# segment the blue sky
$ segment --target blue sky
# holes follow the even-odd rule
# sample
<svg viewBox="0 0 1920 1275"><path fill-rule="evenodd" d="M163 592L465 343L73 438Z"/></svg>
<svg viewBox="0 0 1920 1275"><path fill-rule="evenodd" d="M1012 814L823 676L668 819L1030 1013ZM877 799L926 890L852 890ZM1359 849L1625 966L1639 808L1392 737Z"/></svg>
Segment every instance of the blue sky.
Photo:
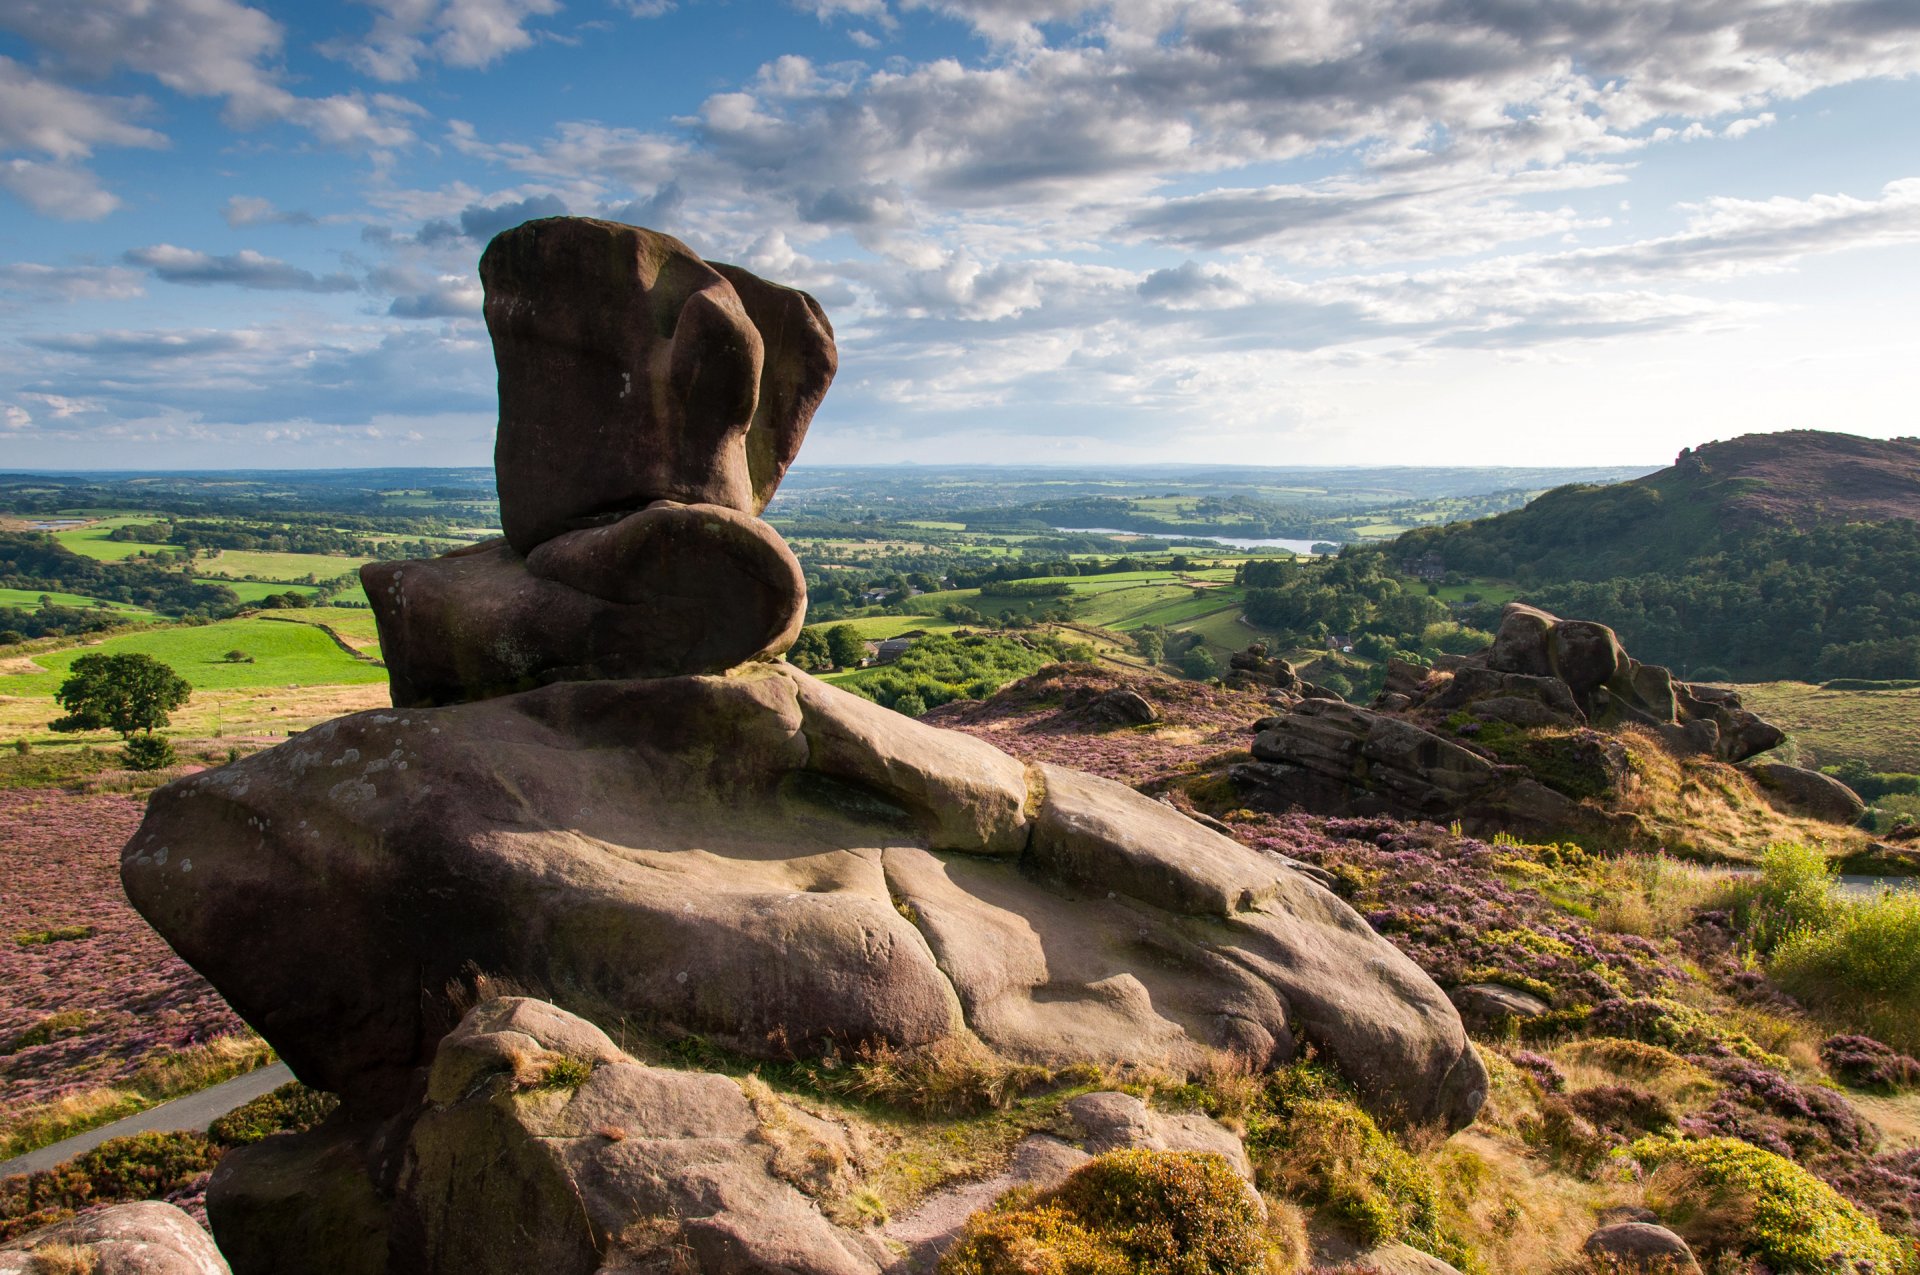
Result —
<svg viewBox="0 0 1920 1275"><path fill-rule="evenodd" d="M1755 430L1817 426L1879 436L1912 433L1920 388L1920 4L1910 0L1193 0L795 0L377 0L339 5L200 0L0 0L0 466L114 468L488 463L493 427L492 369L474 269L487 235L529 216L568 212L637 221L821 298L840 335L841 369L803 459L860 462L1659 463L1683 446Z"/></svg>

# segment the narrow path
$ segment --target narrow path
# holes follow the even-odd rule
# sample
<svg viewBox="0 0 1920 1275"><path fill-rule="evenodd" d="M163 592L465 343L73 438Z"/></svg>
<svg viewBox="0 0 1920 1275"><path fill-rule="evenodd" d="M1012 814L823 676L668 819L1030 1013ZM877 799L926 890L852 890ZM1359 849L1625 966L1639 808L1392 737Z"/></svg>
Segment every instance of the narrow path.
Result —
<svg viewBox="0 0 1920 1275"><path fill-rule="evenodd" d="M191 1094L164 1102L147 1110L0 1163L0 1178L50 1169L113 1138L149 1131L204 1130L212 1121L295 1078L285 1063L275 1063Z"/></svg>

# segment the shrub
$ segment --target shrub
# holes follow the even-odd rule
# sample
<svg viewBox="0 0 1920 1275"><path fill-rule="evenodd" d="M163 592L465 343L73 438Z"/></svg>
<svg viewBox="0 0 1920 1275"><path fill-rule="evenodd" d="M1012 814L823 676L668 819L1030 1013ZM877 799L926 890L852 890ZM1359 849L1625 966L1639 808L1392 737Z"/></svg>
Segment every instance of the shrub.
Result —
<svg viewBox="0 0 1920 1275"><path fill-rule="evenodd" d="M1832 868L1820 850L1796 843L1779 843L1769 847L1762 856L1760 878L1737 887L1734 894L1734 920L1750 944L1761 952L1768 952L1796 930L1823 926L1836 910Z"/></svg>
<svg viewBox="0 0 1920 1275"><path fill-rule="evenodd" d="M1920 894L1884 891L1866 899L1843 898L1833 893L1821 923L1797 927L1776 943L1768 960L1768 971L1775 981L1805 1003L1822 1005L1832 1014L1857 1024L1902 1050L1920 1049Z"/></svg>
<svg viewBox="0 0 1920 1275"><path fill-rule="evenodd" d="M1017 1192L993 1210L974 1218L939 1267L941 1275L1009 1275L1013 1272L1064 1275L1259 1275L1268 1269L1269 1246L1263 1234L1261 1211L1241 1178L1222 1157L1208 1153L1125 1150L1101 1156L1075 1170L1057 1189L1036 1194Z"/></svg>
<svg viewBox="0 0 1920 1275"><path fill-rule="evenodd" d="M143 1133L109 1140L53 1169L8 1179L0 1188L0 1241L60 1221L81 1210L99 1205L158 1198L186 1186L200 1175L211 1170L220 1153L199 1133L170 1133Z"/></svg>
<svg viewBox="0 0 1920 1275"><path fill-rule="evenodd" d="M1359 1107L1342 1081L1310 1062L1274 1074L1260 1108L1248 1116L1247 1147L1255 1161L1262 1186L1315 1206L1353 1230L1368 1246L1403 1241L1467 1270L1475 1267L1467 1248L1442 1220L1436 1183L1427 1169Z"/></svg>
<svg viewBox="0 0 1920 1275"><path fill-rule="evenodd" d="M1854 1270L1862 1275L1909 1275L1915 1268L1910 1254L1870 1218L1813 1175L1782 1157L1734 1138L1680 1139L1653 1137L1634 1144L1633 1155L1655 1172L1647 1187L1647 1205L1702 1251L1732 1251L1762 1260L1778 1272L1822 1273Z"/></svg>
<svg viewBox="0 0 1920 1275"><path fill-rule="evenodd" d="M177 760L177 754L170 740L163 736L153 735L143 735L127 739L125 746L125 757L130 768L139 771L155 771L174 764Z"/></svg>
<svg viewBox="0 0 1920 1275"><path fill-rule="evenodd" d="M1820 1046L1820 1058L1835 1077L1855 1087L1896 1091L1920 1085L1920 1060L1899 1052L1872 1037L1857 1035L1837 1035L1827 1039Z"/></svg>
<svg viewBox="0 0 1920 1275"><path fill-rule="evenodd" d="M277 1133L305 1131L316 1126L338 1107L339 1101L335 1095L310 1088L293 1080L215 1120L208 1129L209 1140L223 1147L246 1145Z"/></svg>

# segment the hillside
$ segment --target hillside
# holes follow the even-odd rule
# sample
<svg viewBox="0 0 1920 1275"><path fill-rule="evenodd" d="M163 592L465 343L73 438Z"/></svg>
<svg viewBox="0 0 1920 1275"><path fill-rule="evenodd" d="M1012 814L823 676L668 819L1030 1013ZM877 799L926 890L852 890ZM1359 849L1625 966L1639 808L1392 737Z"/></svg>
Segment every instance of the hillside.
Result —
<svg viewBox="0 0 1920 1275"><path fill-rule="evenodd" d="M1478 521L1411 530L1394 542L1393 551L1408 560L1437 553L1451 572L1589 581L1668 568L1718 552L1736 539L1757 533L1818 530L1858 524L1920 519L1920 439L1878 440L1822 431L1802 430L1745 436L1684 451L1674 465L1641 478L1610 485L1568 485L1550 491L1519 510Z"/></svg>
<svg viewBox="0 0 1920 1275"><path fill-rule="evenodd" d="M1617 628L1625 641L1651 658L1702 679L1898 679L1920 674L1920 439L1875 440L1811 431L1749 436L1684 452L1674 465L1644 478L1608 486L1566 486L1547 493L1522 509L1482 521L1409 531L1384 550L1396 566L1427 577L1509 581L1525 599L1555 612L1588 616Z"/></svg>

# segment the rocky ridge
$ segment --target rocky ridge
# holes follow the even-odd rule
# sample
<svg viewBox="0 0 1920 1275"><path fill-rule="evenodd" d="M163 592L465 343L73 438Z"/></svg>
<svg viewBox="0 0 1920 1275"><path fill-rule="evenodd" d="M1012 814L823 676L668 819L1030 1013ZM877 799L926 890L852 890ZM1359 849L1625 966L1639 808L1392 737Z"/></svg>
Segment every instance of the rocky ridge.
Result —
<svg viewBox="0 0 1920 1275"><path fill-rule="evenodd" d="M1441 657L1431 670L1396 660L1375 703L1363 708L1320 693L1256 649L1234 659L1231 682L1265 688L1273 712L1254 723L1253 759L1231 767L1231 778L1249 798L1283 809L1290 805L1329 815L1383 815L1539 835L1582 829L1633 836L1632 822L1604 800L1637 784L1632 741L1644 738L1673 755L1740 767L1767 799L1790 813L1843 824L1859 819L1865 804L1838 780L1777 761L1752 759L1783 742L1784 733L1744 708L1732 690L1680 682L1667 669L1634 660L1606 625L1554 616L1524 604L1512 603L1490 648L1478 655Z"/></svg>

